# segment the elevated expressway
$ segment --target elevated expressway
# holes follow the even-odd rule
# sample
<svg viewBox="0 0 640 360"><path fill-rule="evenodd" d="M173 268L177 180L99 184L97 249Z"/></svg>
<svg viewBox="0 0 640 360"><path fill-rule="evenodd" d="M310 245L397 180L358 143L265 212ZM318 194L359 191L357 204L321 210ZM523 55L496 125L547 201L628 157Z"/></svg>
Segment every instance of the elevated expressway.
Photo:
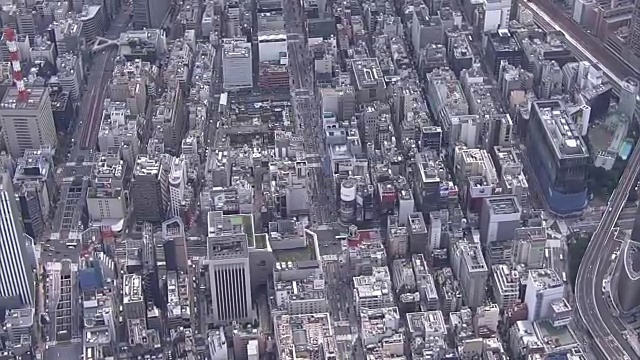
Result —
<svg viewBox="0 0 640 360"><path fill-rule="evenodd" d="M617 187L612 194L602 219L595 231L581 263L577 276L575 294L578 313L580 319L591 335L595 344L600 352L600 357L613 360L639 358L625 338L625 328L620 319L613 315L607 304L607 300L602 288L603 281L609 268L611 256L619 245L614 238L613 229L624 207L629 193L635 186L640 170L640 147L636 146Z"/></svg>
<svg viewBox="0 0 640 360"><path fill-rule="evenodd" d="M607 300L602 288L603 281L607 274L612 253L617 249L618 245L614 239L613 229L622 212L629 193L635 186L640 170L640 149L636 146L616 189L610 199L602 218L593 235L578 272L575 291L577 308L579 318L592 337L599 359L623 360L640 358L626 339L626 329L618 317L614 316L608 306ZM533 13L535 22L545 30L564 31L568 44L578 59L585 60L598 65L609 79L615 93L619 94L623 78L635 75L636 71L612 54L582 31L577 24L570 24L571 19L553 9L553 5L546 0L535 0L535 2L521 1L521 5ZM638 105L636 111L640 112Z"/></svg>

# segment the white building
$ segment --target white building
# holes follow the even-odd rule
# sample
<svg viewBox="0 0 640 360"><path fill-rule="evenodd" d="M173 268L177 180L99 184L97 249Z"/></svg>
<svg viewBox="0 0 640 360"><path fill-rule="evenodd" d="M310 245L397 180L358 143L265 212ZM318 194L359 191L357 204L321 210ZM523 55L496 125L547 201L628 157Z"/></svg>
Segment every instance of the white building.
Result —
<svg viewBox="0 0 640 360"><path fill-rule="evenodd" d="M208 212L207 263L209 267L210 288L212 293L212 322L218 325L229 324L233 322L246 323L253 321L251 286L247 232L244 228L245 224L241 217L236 215L223 215L221 211Z"/></svg>
<svg viewBox="0 0 640 360"><path fill-rule="evenodd" d="M486 304L488 305L481 306L477 308L473 320L476 333L479 333L479 329L483 328L487 328L496 334L498 331L498 326L500 319L500 310L496 304Z"/></svg>
<svg viewBox="0 0 640 360"><path fill-rule="evenodd" d="M528 321L536 321L549 318L553 316L553 309L552 304L563 299L564 293L564 283L554 270L546 269L530 270L526 284L525 300L528 310Z"/></svg>
<svg viewBox="0 0 640 360"><path fill-rule="evenodd" d="M34 304L34 283L32 266L29 262L26 235L24 231L10 176L6 174L0 176L0 240L0 269L0 303L13 307L20 305L25 305L29 306Z"/></svg>
<svg viewBox="0 0 640 360"><path fill-rule="evenodd" d="M58 70L57 77L60 84L64 90L70 93L71 97L75 100L79 99L83 86L83 70L81 61L79 57L71 53L64 53L57 57L56 64Z"/></svg>
<svg viewBox="0 0 640 360"><path fill-rule="evenodd" d="M356 303L356 307L360 313L364 309L375 309L387 307L391 307L395 304L392 288L392 284L388 267L373 267L371 276L361 276L353 278L354 286L354 298Z"/></svg>
<svg viewBox="0 0 640 360"><path fill-rule="evenodd" d="M82 35L85 39L89 40L93 39L97 36L101 35L103 31L103 9L101 5L92 5L88 6L86 5L82 7L82 12L78 15L78 19L83 23L82 30Z"/></svg>
<svg viewBox="0 0 640 360"><path fill-rule="evenodd" d="M97 155L97 160L94 166L92 175L90 188L87 192L87 207L90 220L95 223L98 222L113 225L124 220L126 208L124 191L123 190L123 180L125 167L124 162L120 159L119 154L109 154L105 153Z"/></svg>
<svg viewBox="0 0 640 360"><path fill-rule="evenodd" d="M500 264L510 263L512 260L512 244L515 234L515 230L521 226L521 216L522 210L516 196L495 196L483 199L483 205L480 216L480 240L485 249L486 259L490 266Z"/></svg>
<svg viewBox="0 0 640 360"><path fill-rule="evenodd" d="M519 292L520 278L519 274L516 270L512 270L508 265L495 265L491 267L493 271L492 276L493 293L496 303L500 309L509 309L510 307L518 302Z"/></svg>
<svg viewBox="0 0 640 360"><path fill-rule="evenodd" d="M187 183L186 166L185 161L181 158L173 158L171 165L171 168L169 176L169 190L170 200L168 212L171 217L180 217L182 208L185 201L186 181Z"/></svg>
<svg viewBox="0 0 640 360"><path fill-rule="evenodd" d="M21 157L25 150L42 148L48 146L57 147L57 137L49 93L48 87L27 89L28 97L25 99L20 99L18 89L13 87L8 89L0 105L0 124L3 130L4 141L12 157L17 158Z"/></svg>
<svg viewBox="0 0 640 360"><path fill-rule="evenodd" d="M429 213L430 220L429 229L429 240L428 249L431 251L441 248L442 226L443 226L442 221L440 216L440 212L437 211Z"/></svg>
<svg viewBox="0 0 640 360"><path fill-rule="evenodd" d="M407 225L409 214L413 213L415 208L413 195L411 191L407 189L403 189L398 192L398 221L400 225L405 226Z"/></svg>
<svg viewBox="0 0 640 360"><path fill-rule="evenodd" d="M508 29L508 24L510 20L511 2L513 0L485 0L483 4L485 12L483 28L483 32L494 32L500 29Z"/></svg>
<svg viewBox="0 0 640 360"><path fill-rule="evenodd" d="M228 352L228 348L223 327L218 330L211 330L207 332L207 343L209 351L209 359L214 360L227 360L229 356Z"/></svg>
<svg viewBox="0 0 640 360"><path fill-rule="evenodd" d="M118 102L111 102L107 100L105 104L98 134L98 147L101 152L107 152L113 149L121 148L122 153L122 157L129 166L133 166L135 160L140 151L140 146L137 134L138 130L137 125L138 116L130 113L129 109L124 103Z"/></svg>
<svg viewBox="0 0 640 360"><path fill-rule="evenodd" d="M291 315L315 313L322 313L329 310L329 305L326 293L324 275L320 267L312 266L305 267L305 269L297 269L286 263L276 263L274 270L274 277L275 299L278 309Z"/></svg>
<svg viewBox="0 0 640 360"><path fill-rule="evenodd" d="M225 39L223 42L222 67L223 73L223 86L225 90L239 90L245 88L249 88L253 87L253 56L251 50L251 44L243 41L231 39Z"/></svg>

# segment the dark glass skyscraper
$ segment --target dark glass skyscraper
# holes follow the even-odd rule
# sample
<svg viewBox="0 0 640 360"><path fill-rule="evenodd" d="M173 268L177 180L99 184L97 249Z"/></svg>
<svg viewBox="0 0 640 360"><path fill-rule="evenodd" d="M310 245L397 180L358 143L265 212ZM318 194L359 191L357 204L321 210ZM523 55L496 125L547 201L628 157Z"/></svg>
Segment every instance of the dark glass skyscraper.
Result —
<svg viewBox="0 0 640 360"><path fill-rule="evenodd" d="M171 4L171 0L132 0L133 12L133 25L135 30L150 29L160 29L168 13Z"/></svg>
<svg viewBox="0 0 640 360"><path fill-rule="evenodd" d="M526 139L528 157L539 185L543 193L550 211L561 215L565 215L581 211L586 207L588 198L587 181L588 170L591 160L586 144L576 130L566 111L563 103L557 100L542 100L532 103Z"/></svg>

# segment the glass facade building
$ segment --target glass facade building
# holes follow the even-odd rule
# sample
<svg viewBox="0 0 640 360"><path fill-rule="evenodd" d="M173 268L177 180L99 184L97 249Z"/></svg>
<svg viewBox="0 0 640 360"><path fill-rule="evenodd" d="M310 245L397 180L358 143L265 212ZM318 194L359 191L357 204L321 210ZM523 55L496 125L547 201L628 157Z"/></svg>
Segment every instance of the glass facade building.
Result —
<svg viewBox="0 0 640 360"><path fill-rule="evenodd" d="M529 160L550 211L559 215L566 215L581 211L586 207L588 199L587 178L591 159L586 144L576 130L566 111L563 103L556 100L543 100L532 103L526 139Z"/></svg>

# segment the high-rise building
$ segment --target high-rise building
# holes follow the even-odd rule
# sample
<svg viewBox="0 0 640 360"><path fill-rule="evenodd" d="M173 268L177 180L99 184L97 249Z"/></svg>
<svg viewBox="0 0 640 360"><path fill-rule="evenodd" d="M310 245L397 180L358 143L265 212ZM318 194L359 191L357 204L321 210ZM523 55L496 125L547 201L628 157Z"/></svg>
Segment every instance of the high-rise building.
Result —
<svg viewBox="0 0 640 360"><path fill-rule="evenodd" d="M245 219L253 219L249 216L243 215L223 215L222 211L208 212L207 262L209 267L210 288L212 293L212 314L214 324L220 325L235 322L244 323L252 321L252 304L249 257L247 225L253 228L253 224L246 224Z"/></svg>
<svg viewBox="0 0 640 360"><path fill-rule="evenodd" d="M564 104L557 100L541 100L533 103L526 138L526 144L532 171L543 193L550 211L559 214L570 214L582 211L587 204L588 195L587 186L588 170L591 159L586 145L567 113Z"/></svg>
<svg viewBox="0 0 640 360"><path fill-rule="evenodd" d="M631 33L629 37L629 42L632 50L636 55L640 55L640 2L636 1L635 3L634 10L632 15L631 24Z"/></svg>
<svg viewBox="0 0 640 360"><path fill-rule="evenodd" d="M1 175L0 188L0 240L0 268L4 270L0 272L0 307L7 308L18 307L22 305L34 305L34 283L32 267L28 259L27 241L23 227L19 217L19 210L17 205L12 183L8 174Z"/></svg>
<svg viewBox="0 0 640 360"><path fill-rule="evenodd" d="M486 282L488 275L488 268L483 256L481 247L479 243L469 243L465 241L460 241L454 245L454 249L452 264L452 269L459 280L463 291L465 304L470 307L475 307L483 305L485 298L486 286Z"/></svg>
<svg viewBox="0 0 640 360"><path fill-rule="evenodd" d="M415 254L419 254L432 249L428 247L429 238L428 237L428 230L425 223L422 213L410 213L408 217L407 229L409 234L409 249L410 253Z"/></svg>
<svg viewBox="0 0 640 360"><path fill-rule="evenodd" d="M490 0L484 2L484 14L483 32L492 31L496 31L499 29L507 29L510 20L513 0Z"/></svg>
<svg viewBox="0 0 640 360"><path fill-rule="evenodd" d="M525 302L527 305L529 321L535 321L552 318L555 311L554 304L564 299L564 284L555 271L548 269L542 269L540 270L531 270L527 279L525 295Z"/></svg>
<svg viewBox="0 0 640 360"><path fill-rule="evenodd" d="M617 301L620 312L624 314L630 314L640 306L640 271L637 270L640 266L640 207L638 209L631 234L630 241L625 244L620 252L620 258L617 263L617 271L619 272L618 289L617 293L618 297Z"/></svg>
<svg viewBox="0 0 640 360"><path fill-rule="evenodd" d="M519 298L520 277L518 272L507 265L494 265L492 268L492 285L494 298L497 304L500 309L509 309L518 302Z"/></svg>
<svg viewBox="0 0 640 360"><path fill-rule="evenodd" d="M638 95L639 95L640 85L637 79L629 77L624 80L621 86L620 99L619 97L618 109L620 113L625 115L629 120L633 120L635 113L636 106Z"/></svg>
<svg viewBox="0 0 640 360"><path fill-rule="evenodd" d="M161 28L168 13L171 4L171 0L133 0L132 7L133 5L133 25L135 30L150 29L157 29Z"/></svg>
<svg viewBox="0 0 640 360"><path fill-rule="evenodd" d="M495 76L499 75L502 60L506 60L510 65L517 66L521 66L523 63L524 53L519 41L516 37L505 28L501 28L495 32L489 34L486 43L485 49L487 61Z"/></svg>
<svg viewBox="0 0 640 360"><path fill-rule="evenodd" d="M125 196L123 193L123 178L125 170L124 162L120 158L120 154L115 154L101 153L96 158L96 162L93 169L89 191L87 193L87 200L88 215L92 222L98 222L108 220L117 221L124 219L126 210Z"/></svg>
<svg viewBox="0 0 640 360"><path fill-rule="evenodd" d="M28 99L20 99L18 88L12 88L7 91L0 105L0 124L3 128L4 140L10 154L15 158L20 158L27 149L39 149L48 146L56 147L57 143L57 137L48 87L33 88L28 90Z"/></svg>
<svg viewBox="0 0 640 360"><path fill-rule="evenodd" d="M170 217L180 217L183 208L185 204L186 196L186 188L187 176L186 171L187 165L183 158L173 158L171 164L171 168L169 176L169 188L170 200L168 210Z"/></svg>
<svg viewBox="0 0 640 360"><path fill-rule="evenodd" d="M480 218L480 240L486 250L490 266L507 263L511 261L511 251L515 230L521 226L521 210L516 196L495 196L493 197L485 198Z"/></svg>
<svg viewBox="0 0 640 360"><path fill-rule="evenodd" d="M133 211L136 218L140 220L152 222L160 222L165 220L165 214L166 208L163 199L163 194L161 174L162 174L160 161L156 156L140 155L136 158L136 163L133 172L133 179L131 183L131 200L133 204Z"/></svg>

